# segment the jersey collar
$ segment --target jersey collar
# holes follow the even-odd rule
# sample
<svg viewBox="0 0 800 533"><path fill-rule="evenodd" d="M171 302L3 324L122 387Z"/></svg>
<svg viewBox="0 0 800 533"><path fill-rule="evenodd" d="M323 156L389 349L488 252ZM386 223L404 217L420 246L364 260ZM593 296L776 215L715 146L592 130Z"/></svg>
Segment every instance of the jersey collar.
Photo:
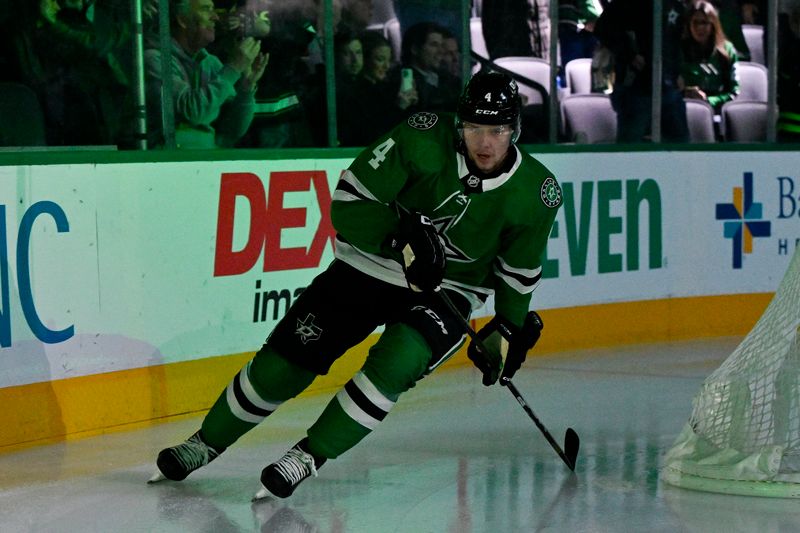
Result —
<svg viewBox="0 0 800 533"><path fill-rule="evenodd" d="M509 155L499 170L487 175L482 173L475 168L461 150L456 151L458 166L458 173L459 179L464 186L467 193L474 193L490 191L499 187L505 183L514 174L521 163L522 157L516 145L512 144L513 151Z"/></svg>

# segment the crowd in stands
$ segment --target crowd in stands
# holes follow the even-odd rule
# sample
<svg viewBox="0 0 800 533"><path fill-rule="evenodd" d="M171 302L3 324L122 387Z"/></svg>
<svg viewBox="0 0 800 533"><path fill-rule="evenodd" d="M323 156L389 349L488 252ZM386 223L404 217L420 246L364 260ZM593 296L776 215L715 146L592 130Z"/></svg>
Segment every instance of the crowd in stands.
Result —
<svg viewBox="0 0 800 533"><path fill-rule="evenodd" d="M460 49L462 0L333 0L333 19L326 22L323 0L169 0L168 41L159 25L159 0L142 0L147 147L205 148L224 147L259 148L367 145L400 121L418 111L453 112L465 72L479 67ZM0 0L0 84L23 84L38 100L45 121L40 145L136 147L143 138L136 125L134 37L130 0ZM766 28L767 0L663 0L662 35L661 140L668 142L687 142L686 100L703 100L719 116L725 103L738 99L741 89L736 64L753 60L742 28L749 24ZM653 4L639 0L560 0L559 5L559 98L566 94L564 66L576 59L591 61L593 91L608 95L616 116L617 142L648 142L651 132ZM491 2L473 1L472 14L481 21L488 63L508 56L549 58L549 0L499 0ZM800 0L779 0L778 51L778 70L779 140L800 140L800 14ZM546 142L546 102L527 102L522 142ZM325 45L329 36L334 49L335 114L331 113ZM395 16L399 37L391 35L387 20L375 22L377 4ZM9 134L0 125L0 145L15 145ZM337 127L331 136L327 119L334 115Z"/></svg>

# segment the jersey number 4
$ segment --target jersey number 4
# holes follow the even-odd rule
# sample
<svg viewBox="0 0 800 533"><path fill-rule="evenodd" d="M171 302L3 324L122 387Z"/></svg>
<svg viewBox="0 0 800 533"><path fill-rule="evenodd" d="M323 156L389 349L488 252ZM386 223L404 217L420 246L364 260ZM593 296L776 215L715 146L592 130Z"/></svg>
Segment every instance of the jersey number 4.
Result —
<svg viewBox="0 0 800 533"><path fill-rule="evenodd" d="M391 138L388 139L374 148L373 151L374 158L368 161L369 165L374 169L377 170L380 164L386 159L386 155L389 150L395 145L395 141Z"/></svg>

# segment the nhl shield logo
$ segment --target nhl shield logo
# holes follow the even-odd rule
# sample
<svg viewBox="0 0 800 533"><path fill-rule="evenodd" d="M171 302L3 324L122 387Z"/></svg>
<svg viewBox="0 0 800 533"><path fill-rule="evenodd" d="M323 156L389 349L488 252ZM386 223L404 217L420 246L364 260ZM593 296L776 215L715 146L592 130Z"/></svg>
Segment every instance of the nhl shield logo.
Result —
<svg viewBox="0 0 800 533"><path fill-rule="evenodd" d="M408 125L416 129L423 130L427 130L433 127L438 120L438 116L436 114L428 112L417 112L410 116L407 121Z"/></svg>
<svg viewBox="0 0 800 533"><path fill-rule="evenodd" d="M477 188L480 183L480 179L476 176L474 175L470 175L467 179L467 185L471 188Z"/></svg>
<svg viewBox="0 0 800 533"><path fill-rule="evenodd" d="M548 208L556 208L561 204L562 196L562 192L558 184L553 177L547 177L541 186L540 195L542 201Z"/></svg>

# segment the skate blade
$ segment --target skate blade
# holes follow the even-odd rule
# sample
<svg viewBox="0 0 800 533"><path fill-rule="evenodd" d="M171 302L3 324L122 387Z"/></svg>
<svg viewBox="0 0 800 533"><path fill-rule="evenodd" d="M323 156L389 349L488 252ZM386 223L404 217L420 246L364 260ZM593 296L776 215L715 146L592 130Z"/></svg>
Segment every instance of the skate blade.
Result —
<svg viewBox="0 0 800 533"><path fill-rule="evenodd" d="M153 475L146 483L151 484L166 480L167 479L158 469Z"/></svg>
<svg viewBox="0 0 800 533"><path fill-rule="evenodd" d="M266 488L262 486L253 497L250 502L255 502L266 498L270 498L274 497L271 492L269 492Z"/></svg>

